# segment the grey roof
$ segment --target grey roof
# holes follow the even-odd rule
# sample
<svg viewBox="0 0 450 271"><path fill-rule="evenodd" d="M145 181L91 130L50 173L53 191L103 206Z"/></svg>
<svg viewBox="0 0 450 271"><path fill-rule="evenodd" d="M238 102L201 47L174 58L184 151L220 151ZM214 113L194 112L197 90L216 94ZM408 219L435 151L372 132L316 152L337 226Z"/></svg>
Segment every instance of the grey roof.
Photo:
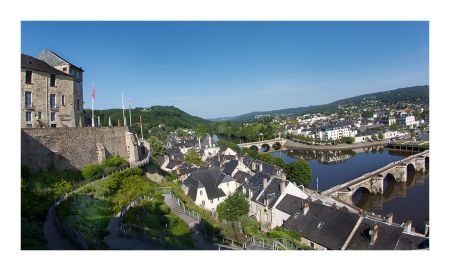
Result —
<svg viewBox="0 0 450 271"><path fill-rule="evenodd" d="M176 160L170 159L168 165L167 163L166 168L170 169L174 169L177 166L183 163L184 162L180 160Z"/></svg>
<svg viewBox="0 0 450 271"><path fill-rule="evenodd" d="M220 163L218 156L214 156L212 157L208 157L205 162L205 164L210 166L213 167L218 168L220 167Z"/></svg>
<svg viewBox="0 0 450 271"><path fill-rule="evenodd" d="M405 233L402 233L398 242L395 248L397 250L410 250L425 249L429 248L429 238Z"/></svg>
<svg viewBox="0 0 450 271"><path fill-rule="evenodd" d="M164 164L165 160L165 156L163 155L161 156L159 156L157 160L160 167L161 166Z"/></svg>
<svg viewBox="0 0 450 271"><path fill-rule="evenodd" d="M223 172L229 175L231 175L236 168L237 168L238 164L238 160L232 160L230 161L225 164L224 163Z"/></svg>
<svg viewBox="0 0 450 271"><path fill-rule="evenodd" d="M294 196L290 194L286 194L281 201L277 204L276 209L277 209L285 213L292 215L294 214L300 210L304 200L298 197Z"/></svg>
<svg viewBox="0 0 450 271"><path fill-rule="evenodd" d="M63 72L51 66L45 62L41 60L25 54L21 54L21 67L28 69L47 72L47 73L54 74L58 74L67 76L73 79L75 79L74 77L69 74Z"/></svg>
<svg viewBox="0 0 450 271"><path fill-rule="evenodd" d="M281 179L277 178L273 178L268 185L263 191L261 195L256 199L256 201L264 205L264 201L267 200L267 207L272 208L276 201L277 201L281 194L280 185L282 181Z"/></svg>
<svg viewBox="0 0 450 271"><path fill-rule="evenodd" d="M339 123L330 124L318 127L317 129L320 130L326 130L336 128L352 125L352 122L347 120L343 120L345 121L337 122Z"/></svg>
<svg viewBox="0 0 450 271"><path fill-rule="evenodd" d="M68 64L82 71L84 70L80 67L76 66L70 62L60 56L54 52L46 48L40 52L37 58L38 58L45 61L51 65L57 66L61 65Z"/></svg>
<svg viewBox="0 0 450 271"><path fill-rule="evenodd" d="M284 224L285 228L299 232L304 237L329 249L341 249L347 239L354 228L359 218L357 214L350 213L345 207L338 209L334 207L329 207L315 201L316 202L309 202L309 211L304 215L301 209L289 217Z"/></svg>
<svg viewBox="0 0 450 271"><path fill-rule="evenodd" d="M199 188L204 187L206 191L208 199L220 198L225 196L225 193L218 187L220 183L226 183L224 182L234 181L234 179L215 168L208 169L202 169L194 172L182 183L191 189L197 190Z"/></svg>
<svg viewBox="0 0 450 271"><path fill-rule="evenodd" d="M186 175L198 170L200 169L196 166L192 164L188 163L182 163L179 167L179 175Z"/></svg>
<svg viewBox="0 0 450 271"><path fill-rule="evenodd" d="M166 153L169 155L173 155L176 154L181 153L181 151L179 147L174 147L166 149Z"/></svg>
<svg viewBox="0 0 450 271"><path fill-rule="evenodd" d="M250 200L255 201L260 192L263 190L263 182L264 178L266 178L268 183L270 179L270 176L260 172L258 172L248 180L246 184L242 185L246 190L246 196L249 197L249 190L251 190L253 195L252 196Z"/></svg>
<svg viewBox="0 0 450 271"><path fill-rule="evenodd" d="M235 178L236 182L237 182L242 185L243 184L246 182L245 178L247 178L247 182L252 176L252 175L246 172L238 170L233 177Z"/></svg>
<svg viewBox="0 0 450 271"><path fill-rule="evenodd" d="M349 243L346 249L351 250L394 250L403 232L403 228L398 226L390 225L382 222L376 221L366 218L364 218ZM379 230L378 237L374 245L370 245L370 237L369 232L374 225L378 224Z"/></svg>

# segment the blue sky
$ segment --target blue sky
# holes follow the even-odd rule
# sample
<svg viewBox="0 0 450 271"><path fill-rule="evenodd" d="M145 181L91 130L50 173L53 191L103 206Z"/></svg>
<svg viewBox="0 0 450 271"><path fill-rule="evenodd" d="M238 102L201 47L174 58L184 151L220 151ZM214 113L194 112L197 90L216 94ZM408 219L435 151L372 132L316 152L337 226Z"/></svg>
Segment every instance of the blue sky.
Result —
<svg viewBox="0 0 450 271"><path fill-rule="evenodd" d="M206 118L233 116L250 112L322 104L357 95L429 83L429 41L428 22L217 22L52 22L22 22L21 33L21 52L35 56L45 47L84 69L84 91L85 109L91 106L90 89L94 81L96 93L95 108L102 109L121 107L121 93L132 101L132 106L173 105L191 114Z"/></svg>

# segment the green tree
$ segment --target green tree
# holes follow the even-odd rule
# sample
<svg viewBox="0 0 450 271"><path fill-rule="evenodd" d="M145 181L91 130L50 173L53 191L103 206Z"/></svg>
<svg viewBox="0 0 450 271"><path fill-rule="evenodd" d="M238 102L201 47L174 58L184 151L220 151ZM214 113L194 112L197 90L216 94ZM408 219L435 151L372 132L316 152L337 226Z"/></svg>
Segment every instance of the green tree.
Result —
<svg viewBox="0 0 450 271"><path fill-rule="evenodd" d="M380 140L384 138L384 136L381 132L379 135L378 133L378 139L380 139Z"/></svg>
<svg viewBox="0 0 450 271"><path fill-rule="evenodd" d="M378 139L377 135L373 134L372 136L371 134L371 139L375 141Z"/></svg>
<svg viewBox="0 0 450 271"><path fill-rule="evenodd" d="M239 192L235 192L224 200L224 201L217 206L217 212L220 218L229 221L236 221L242 216L248 214L250 205L243 193Z"/></svg>
<svg viewBox="0 0 450 271"><path fill-rule="evenodd" d="M355 138L353 137L342 137L340 140L341 143L347 144L351 144L355 142Z"/></svg>
<svg viewBox="0 0 450 271"><path fill-rule="evenodd" d="M312 172L310 167L306 160L302 159L298 160L298 161L291 163L285 165L284 170L286 174L287 179L297 184L298 185L302 185L309 186L312 180Z"/></svg>
<svg viewBox="0 0 450 271"><path fill-rule="evenodd" d="M389 126L390 130L395 131L396 131L400 128L399 127L397 123L394 123Z"/></svg>
<svg viewBox="0 0 450 271"><path fill-rule="evenodd" d="M195 150L191 149L185 154L184 158L185 162L191 163L194 164L198 166L202 166L204 163L201 158L200 156Z"/></svg>
<svg viewBox="0 0 450 271"><path fill-rule="evenodd" d="M366 118L372 118L373 116L373 112L371 111L365 111L361 113L361 117L368 119Z"/></svg>
<svg viewBox="0 0 450 271"><path fill-rule="evenodd" d="M164 155L165 151L166 150L164 145L158 138L154 136L150 136L150 137L148 140L148 142L150 146L151 153L153 157L157 158Z"/></svg>

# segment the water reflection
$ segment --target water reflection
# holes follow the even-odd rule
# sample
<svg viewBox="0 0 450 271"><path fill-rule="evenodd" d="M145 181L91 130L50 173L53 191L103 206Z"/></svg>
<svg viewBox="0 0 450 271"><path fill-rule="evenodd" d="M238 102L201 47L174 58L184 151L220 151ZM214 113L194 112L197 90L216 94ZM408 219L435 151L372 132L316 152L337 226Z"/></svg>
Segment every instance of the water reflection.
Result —
<svg viewBox="0 0 450 271"><path fill-rule="evenodd" d="M322 191L358 177L366 173L380 168L394 161L398 161L414 153L409 152L388 150L381 148L370 148L350 151L320 151L290 150L273 152L274 156L280 157L287 163L293 162L299 159L306 159L311 167L313 175L313 180L319 179L319 190ZM428 159L425 160L427 172L423 173L416 172L409 170L407 176L406 182L396 182L392 175L387 175L383 183L383 195L377 195L370 194L362 188L354 193L353 201L357 206L380 215L385 215L391 212L394 214L394 222L401 223L411 219L416 230L423 229L424 221L428 220L429 216L429 177L428 173L429 163Z"/></svg>

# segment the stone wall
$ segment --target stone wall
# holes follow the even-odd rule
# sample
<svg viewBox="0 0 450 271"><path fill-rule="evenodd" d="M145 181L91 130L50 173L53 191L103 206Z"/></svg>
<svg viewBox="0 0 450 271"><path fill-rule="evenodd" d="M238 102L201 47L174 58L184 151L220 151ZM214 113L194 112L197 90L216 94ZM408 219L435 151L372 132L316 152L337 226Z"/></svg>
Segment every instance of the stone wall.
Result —
<svg viewBox="0 0 450 271"><path fill-rule="evenodd" d="M58 168L80 169L85 165L98 162L100 160L116 154L124 158L131 163L139 159L139 155L140 150L137 145L130 145L128 127L87 127L83 128L60 128L38 129L21 129L21 163L27 166L34 171L41 169L47 169L49 165L53 163ZM133 144L138 144L138 142L133 142Z"/></svg>

